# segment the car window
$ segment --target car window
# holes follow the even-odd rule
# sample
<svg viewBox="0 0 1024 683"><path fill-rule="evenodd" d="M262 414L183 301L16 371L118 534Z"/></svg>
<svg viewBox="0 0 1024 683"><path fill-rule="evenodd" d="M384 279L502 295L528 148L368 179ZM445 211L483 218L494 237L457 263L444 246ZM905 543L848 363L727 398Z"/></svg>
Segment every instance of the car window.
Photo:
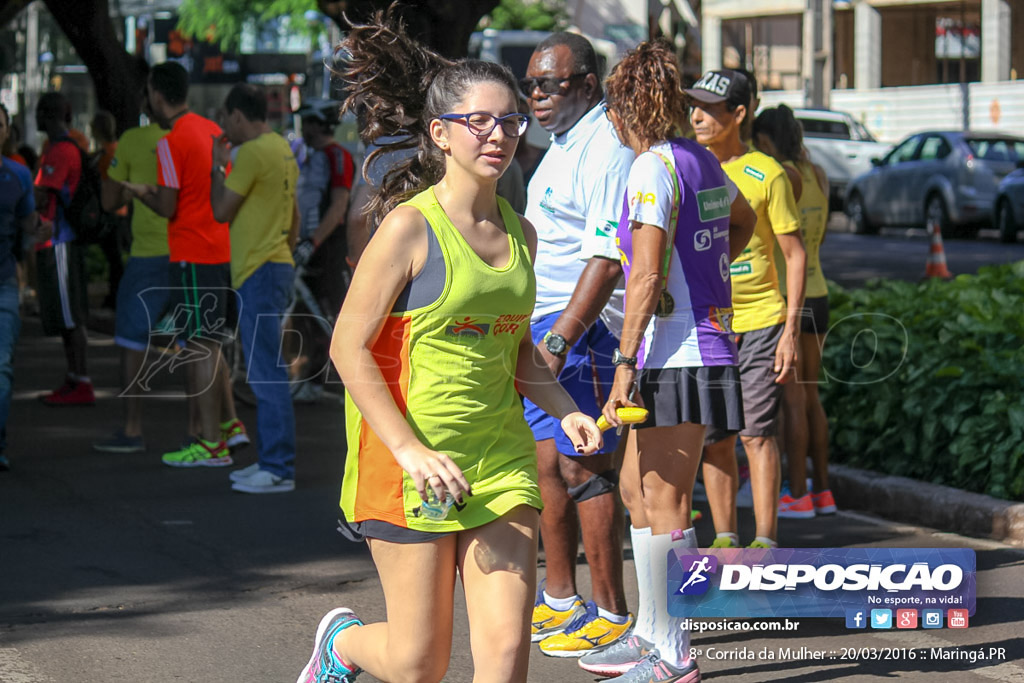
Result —
<svg viewBox="0 0 1024 683"><path fill-rule="evenodd" d="M886 160L887 165L895 165L912 160L920 139L916 136L905 141L892 150Z"/></svg>
<svg viewBox="0 0 1024 683"><path fill-rule="evenodd" d="M1009 161L1014 162L1020 159L1024 159L1024 141L1000 139L970 138L965 141L976 158L988 161Z"/></svg>
<svg viewBox="0 0 1024 683"><path fill-rule="evenodd" d="M945 158L952 149L944 137L932 135L927 137L923 142L918 153L918 159L925 161L939 160Z"/></svg>
<svg viewBox="0 0 1024 683"><path fill-rule="evenodd" d="M877 142L873 136L859 121L853 120L851 123L852 128L856 131L860 140L870 142Z"/></svg>
<svg viewBox="0 0 1024 683"><path fill-rule="evenodd" d="M844 121L834 120L827 120L808 118L799 118L804 134L809 137L850 140L851 136L849 127Z"/></svg>

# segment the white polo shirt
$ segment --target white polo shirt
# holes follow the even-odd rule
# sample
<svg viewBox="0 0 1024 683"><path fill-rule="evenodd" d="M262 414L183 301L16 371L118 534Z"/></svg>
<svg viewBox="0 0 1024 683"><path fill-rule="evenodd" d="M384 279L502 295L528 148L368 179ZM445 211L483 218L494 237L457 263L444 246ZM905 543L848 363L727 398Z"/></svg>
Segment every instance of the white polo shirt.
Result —
<svg viewBox="0 0 1024 683"><path fill-rule="evenodd" d="M627 178L635 154L621 144L610 121L605 117L601 103L590 110L566 133L551 138L551 145L532 177L528 187L526 217L536 228L538 239L536 263L537 297L533 320L565 310L588 260L596 255L618 261L619 254L615 241L617 225L623 210ZM617 337L621 337L624 288L620 283L600 317Z"/></svg>

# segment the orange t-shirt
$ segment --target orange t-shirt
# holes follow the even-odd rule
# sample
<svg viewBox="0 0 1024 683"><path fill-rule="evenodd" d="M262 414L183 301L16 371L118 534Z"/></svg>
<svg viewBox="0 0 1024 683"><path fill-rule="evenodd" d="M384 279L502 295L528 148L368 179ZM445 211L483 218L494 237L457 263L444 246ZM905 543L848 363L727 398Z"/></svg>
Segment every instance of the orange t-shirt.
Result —
<svg viewBox="0 0 1024 683"><path fill-rule="evenodd" d="M230 247L229 226L214 219L210 200L213 139L223 133L216 123L190 112L180 117L174 124L172 129L157 145L158 184L178 190L176 210L168 222L169 260L203 264L226 263L230 261Z"/></svg>

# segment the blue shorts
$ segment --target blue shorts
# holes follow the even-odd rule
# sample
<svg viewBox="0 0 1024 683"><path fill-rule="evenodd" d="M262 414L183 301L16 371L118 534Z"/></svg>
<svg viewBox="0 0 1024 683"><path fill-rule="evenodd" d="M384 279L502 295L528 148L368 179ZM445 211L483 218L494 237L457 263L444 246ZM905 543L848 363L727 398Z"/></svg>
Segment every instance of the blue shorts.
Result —
<svg viewBox="0 0 1024 683"><path fill-rule="evenodd" d="M115 328L115 343L119 346L138 351L145 351L148 346L151 332L167 309L170 292L168 277L168 267L169 261L167 256L156 256L152 257L129 257L117 293Z"/></svg>
<svg viewBox="0 0 1024 683"><path fill-rule="evenodd" d="M594 418L599 417L612 386L615 369L610 360L619 342L602 321L598 320L567 353L565 365L558 380L574 400L581 411ZM574 446L561 428L560 422L543 411L528 399L524 399L525 417L537 441L554 438L558 452L568 456L577 456ZM540 343L561 313L553 313L534 322L531 328L534 344ZM611 453L615 451L619 438L613 430L604 432L604 448L597 453Z"/></svg>

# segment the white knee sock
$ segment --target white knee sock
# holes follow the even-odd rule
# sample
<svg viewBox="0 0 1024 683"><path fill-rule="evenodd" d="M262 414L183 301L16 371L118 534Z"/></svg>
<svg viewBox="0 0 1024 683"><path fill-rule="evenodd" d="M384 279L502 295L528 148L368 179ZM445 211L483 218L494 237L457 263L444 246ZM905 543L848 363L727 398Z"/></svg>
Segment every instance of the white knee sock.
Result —
<svg viewBox="0 0 1024 683"><path fill-rule="evenodd" d="M651 535L650 540L650 570L654 599L655 615L654 644L663 660L676 667L684 666L689 659L690 633L682 628L683 617L671 617L668 612L667 575L667 555L670 549L698 548L696 533L693 527L685 530L678 530L669 534Z"/></svg>
<svg viewBox="0 0 1024 683"><path fill-rule="evenodd" d="M633 634L649 642L653 641L654 633L655 610L651 574L651 562L650 547L651 531L650 527L638 529L630 526L632 550L637 577L639 594L637 612Z"/></svg>

